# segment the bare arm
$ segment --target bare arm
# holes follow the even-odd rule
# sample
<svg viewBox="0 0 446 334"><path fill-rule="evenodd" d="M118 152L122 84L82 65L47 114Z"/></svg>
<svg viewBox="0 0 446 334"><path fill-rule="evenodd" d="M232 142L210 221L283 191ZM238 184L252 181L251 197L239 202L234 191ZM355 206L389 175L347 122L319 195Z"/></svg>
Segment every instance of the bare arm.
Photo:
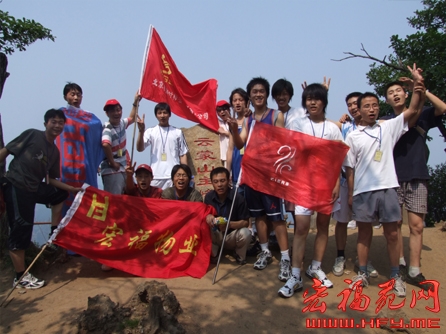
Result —
<svg viewBox="0 0 446 334"><path fill-rule="evenodd" d="M421 112L420 103L421 98L421 94L420 87L423 87L423 78L421 75L421 69L417 68L415 62L412 68L408 66L407 68L411 71L412 76L414 83L414 90L410 104L408 108L403 112L404 122L408 122L408 126L410 127L415 125Z"/></svg>
<svg viewBox="0 0 446 334"><path fill-rule="evenodd" d="M0 162L5 162L5 161L7 157L10 153L6 148L2 148L0 151Z"/></svg>
<svg viewBox="0 0 446 334"><path fill-rule="evenodd" d="M183 164L187 164L187 154L183 154L185 155L181 155L180 158L180 163Z"/></svg>
<svg viewBox="0 0 446 334"><path fill-rule="evenodd" d="M284 128L284 116L282 112L279 112L275 125L276 126L280 128Z"/></svg>
<svg viewBox="0 0 446 334"><path fill-rule="evenodd" d="M446 103L430 92L426 90L425 97L431 102L435 109L435 116L440 116L446 113Z"/></svg>
<svg viewBox="0 0 446 334"><path fill-rule="evenodd" d="M134 195L136 191L136 190L133 179L134 169L136 165L136 162L134 162L133 166L130 165L126 166L125 170L126 172L126 178L125 193L129 195Z"/></svg>
<svg viewBox="0 0 446 334"><path fill-rule="evenodd" d="M76 193L82 190L82 188L77 188L66 184L56 179L52 178L49 179L49 184L50 184L55 187L69 192Z"/></svg>
<svg viewBox="0 0 446 334"><path fill-rule="evenodd" d="M144 142L144 138L145 124L144 122L145 118L145 114L143 114L143 118L141 119L138 115L137 120L138 130L139 130L137 139L136 146L138 152L143 152L145 148Z"/></svg>
<svg viewBox="0 0 446 334"><path fill-rule="evenodd" d="M240 134L238 132L238 125L236 120L231 118L228 122L230 128L231 126L233 143L236 148L240 150L242 149L246 142L248 132L247 131L245 123L244 122L242 130Z"/></svg>
<svg viewBox="0 0 446 334"><path fill-rule="evenodd" d="M111 146L107 143L103 143L102 146L107 159L110 166L115 170L119 170L120 168L120 164L114 161L112 150Z"/></svg>
<svg viewBox="0 0 446 334"><path fill-rule="evenodd" d="M231 133L229 136L229 140L228 147L226 155L226 167L228 170L231 175L232 169L232 161L234 146L232 135Z"/></svg>
<svg viewBox="0 0 446 334"><path fill-rule="evenodd" d="M345 167L346 171L346 176L348 187L348 203L351 208L352 205L352 200L354 188L354 170L350 167Z"/></svg>
<svg viewBox="0 0 446 334"><path fill-rule="evenodd" d="M135 95L134 100L131 111L128 117L129 119L129 124L131 124L134 122L135 116L139 105L140 99L141 101L141 97L137 92Z"/></svg>

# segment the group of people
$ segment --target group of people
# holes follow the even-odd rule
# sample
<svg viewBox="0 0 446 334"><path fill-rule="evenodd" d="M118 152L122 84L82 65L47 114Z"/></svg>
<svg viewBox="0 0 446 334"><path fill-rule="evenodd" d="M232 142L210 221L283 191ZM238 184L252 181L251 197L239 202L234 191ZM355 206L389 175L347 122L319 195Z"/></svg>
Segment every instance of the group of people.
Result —
<svg viewBox="0 0 446 334"><path fill-rule="evenodd" d="M379 98L375 94L354 92L347 95L346 102L350 116L344 117L338 122L328 120L326 113L330 80L302 86L301 107L293 108L289 105L294 93L293 85L283 78L275 82L271 91L279 109L268 108L267 101L270 94L270 83L262 77L253 78L245 89L239 88L232 91L228 102L222 100L217 103L216 110L220 120L221 167L214 168L210 174L213 189L204 196L193 187L191 170L187 163L188 147L182 131L170 125L171 110L167 103L158 103L154 110L158 122L156 126L145 129L144 116L135 118L141 97L136 93L130 115L122 119L122 107L116 99L105 102L104 110L109 119L102 127L102 152L100 168L105 191L133 196L202 202L214 207L217 214L206 217L212 240L211 258L215 259L225 235L224 248L231 250L237 263L245 265L248 247L254 238L258 239L261 250L253 266L256 270L264 270L272 261L269 240L270 233L274 230L281 253L278 278L285 283L278 291L280 297L290 297L303 286L301 273L312 210L237 183L245 150L249 150L247 143L252 122L260 122L328 140L343 141L350 147L332 194L333 214L337 222L335 231L337 255L332 271L337 277L344 273L346 259L347 223L352 219L356 220L358 228L357 253L357 273L350 288L369 285L370 277L379 276L369 260L369 251L372 240L372 224L378 222L382 224L387 245L395 294L405 296L405 282L429 289L420 270L420 264L424 215L427 211L427 157L426 134L429 129L438 125L446 109L446 104L425 89L421 70L414 65L410 70L413 79L406 78L387 84L385 92L386 102L392 106L394 114L378 121L379 111ZM44 117L45 131L27 130L0 151L0 161L4 161L9 154L15 156L1 182L10 226L8 245L16 274L14 286L25 272L24 251L30 244L36 203L46 204L52 211L52 231L57 227L62 215L62 206L69 194L78 192L82 188L60 182L60 154L54 140L62 133L67 117L65 108L48 110ZM319 281L329 289L334 286L321 267L328 240L328 229L331 215L317 213L316 224L317 230L312 259L304 274ZM136 147L141 153L150 145L150 164L131 165L126 147L126 128L136 121L138 129ZM403 204L409 212L410 244L410 260L408 268L403 255L401 228L401 211ZM69 108L81 109L82 91L78 85L70 83L64 88L64 96ZM45 282L27 273L16 286L31 289L42 287ZM287 227L284 217L284 207L294 215L294 235L290 252ZM406 106L407 94L406 89L413 91L410 105ZM426 98L431 102L432 108L423 108ZM103 265L104 270L112 269ZM253 225L255 219L255 235Z"/></svg>

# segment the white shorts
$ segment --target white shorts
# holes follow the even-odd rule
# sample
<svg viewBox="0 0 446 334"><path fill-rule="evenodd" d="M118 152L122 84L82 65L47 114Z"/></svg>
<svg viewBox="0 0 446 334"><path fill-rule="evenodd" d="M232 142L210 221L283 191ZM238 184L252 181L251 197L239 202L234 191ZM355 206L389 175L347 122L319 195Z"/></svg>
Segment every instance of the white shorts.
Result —
<svg viewBox="0 0 446 334"><path fill-rule="evenodd" d="M345 186L341 186L340 189L340 196L338 201L340 202L340 208L338 211L334 211L333 214L333 220L334 218L337 222L346 223L347 223L352 220L352 212L349 205L348 204L348 187L346 183Z"/></svg>
<svg viewBox="0 0 446 334"><path fill-rule="evenodd" d="M173 183L171 179L153 179L151 183L151 186L155 187L160 188L163 190L169 188L173 186Z"/></svg>
<svg viewBox="0 0 446 334"><path fill-rule="evenodd" d="M295 215L298 215L309 216L313 215L314 211L304 207L296 204L295 207L294 211ZM340 207L340 205L337 200L333 207L332 212L334 212L339 211Z"/></svg>

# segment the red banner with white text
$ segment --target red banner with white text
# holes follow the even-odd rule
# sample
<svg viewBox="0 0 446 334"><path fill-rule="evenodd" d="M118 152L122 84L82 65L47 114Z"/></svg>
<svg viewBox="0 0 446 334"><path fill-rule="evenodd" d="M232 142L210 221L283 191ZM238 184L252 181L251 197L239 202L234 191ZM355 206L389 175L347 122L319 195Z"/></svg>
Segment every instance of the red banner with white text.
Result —
<svg viewBox="0 0 446 334"><path fill-rule="evenodd" d="M143 73L140 90L140 93L142 97L155 102L165 102L169 104L172 112L178 116L203 125L213 131L217 131L219 127L216 111L216 99L217 81L212 79L193 85L187 79L178 69L168 51L154 27L151 27L151 34L149 46L144 61Z"/></svg>
<svg viewBox="0 0 446 334"><path fill-rule="evenodd" d="M182 276L189 276L200 278L206 273L209 264L211 247L211 240L209 227L204 220L208 213L215 214L214 209L202 203L197 203L146 198L134 197L123 195L114 195L84 184L85 191L78 193L70 209L51 239L55 244L114 268L142 277L153 278L172 278Z"/></svg>
<svg viewBox="0 0 446 334"><path fill-rule="evenodd" d="M255 190L281 198L312 210L326 214L330 214L333 206L331 202L333 190L340 175L343 161L349 149L344 143L318 138L306 134L256 122L251 134L242 162L242 173L241 184L246 184Z"/></svg>

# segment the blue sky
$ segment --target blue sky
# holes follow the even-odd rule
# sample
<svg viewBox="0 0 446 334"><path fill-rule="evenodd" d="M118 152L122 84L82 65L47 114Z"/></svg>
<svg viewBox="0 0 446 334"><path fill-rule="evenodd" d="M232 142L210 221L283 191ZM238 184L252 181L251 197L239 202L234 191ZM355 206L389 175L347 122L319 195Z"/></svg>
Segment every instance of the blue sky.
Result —
<svg viewBox="0 0 446 334"><path fill-rule="evenodd" d="M102 121L106 120L103 105L107 99L116 98L122 103L125 115L130 112L134 94L139 85L142 61L149 25L154 25L181 72L194 84L213 77L218 80L217 99L227 99L232 89L245 86L251 78L259 75L268 79L272 85L277 79L285 77L293 83L296 95L291 104L296 107L300 104L301 82L321 82L324 76L332 77L327 116L336 120L347 111L344 100L345 96L352 91L372 91L365 76L371 63L365 59L355 59L339 62L330 60L342 58L344 51L359 52L362 42L373 56L382 57L389 53L390 35L395 34L403 36L416 32L408 24L406 18L422 7L420 1L358 0L266 1L262 0L166 1L137 0L127 1L109 0L77 1L45 0L2 0L0 8L18 18L24 17L35 20L51 30L56 37L56 41L37 41L24 52L17 52L10 56L8 70L12 75L7 79L0 104L5 143L9 142L27 128L43 129L43 113L50 108L65 106L61 90L68 80L80 84L84 92L82 107L96 114ZM445 162L446 155L443 150L446 146L436 128L429 133L435 140L429 143L431 152L430 164L434 165ZM144 100L140 106L140 113L146 113L146 127L157 124L153 112L154 103ZM191 127L192 123L173 116L170 124L180 127ZM138 163L148 162L149 154L144 152L134 155ZM132 128L128 133L128 142L131 143ZM270 98L269 105L275 107L274 101Z"/></svg>

